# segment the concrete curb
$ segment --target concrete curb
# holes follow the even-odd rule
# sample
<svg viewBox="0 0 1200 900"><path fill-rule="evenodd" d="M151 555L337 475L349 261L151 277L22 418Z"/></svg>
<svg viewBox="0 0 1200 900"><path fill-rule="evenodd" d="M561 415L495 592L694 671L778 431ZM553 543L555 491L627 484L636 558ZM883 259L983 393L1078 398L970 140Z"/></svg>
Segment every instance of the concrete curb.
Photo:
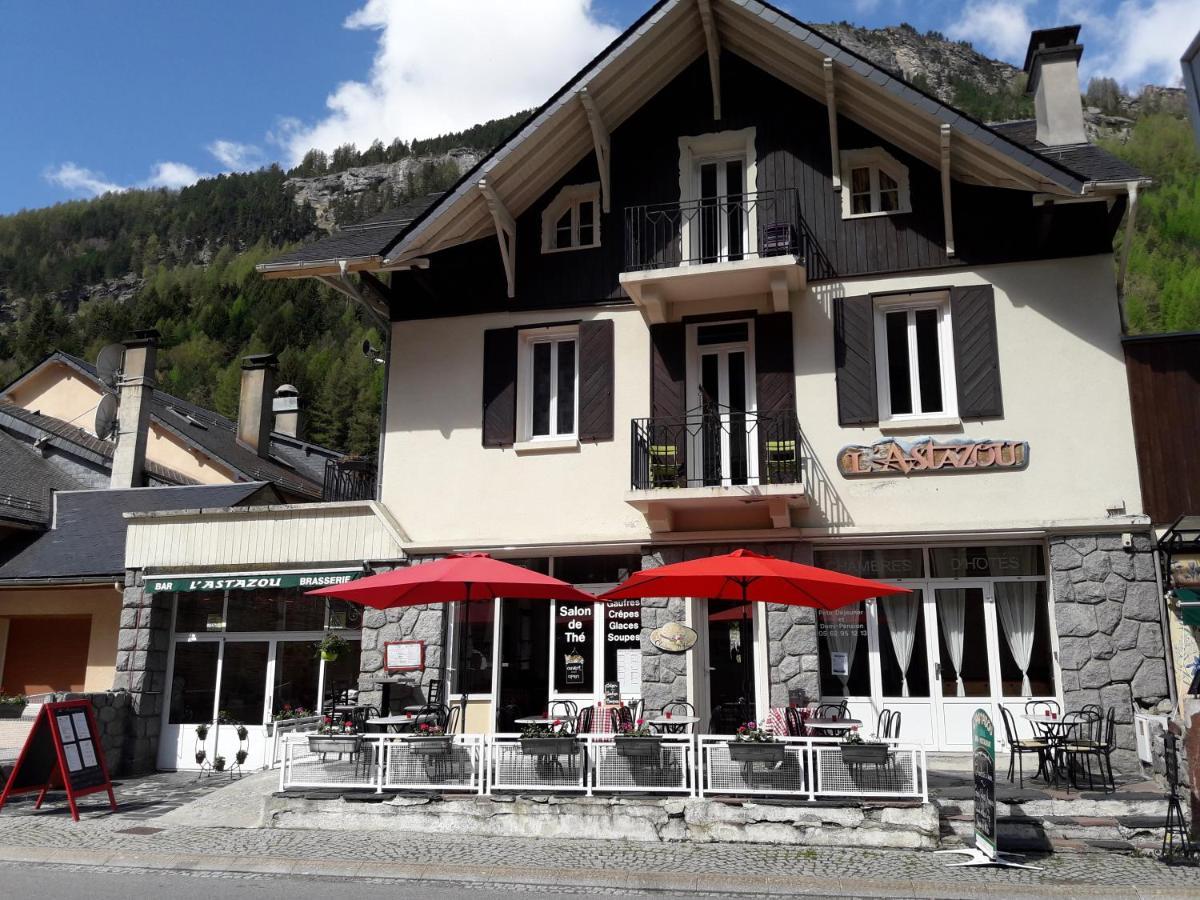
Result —
<svg viewBox="0 0 1200 900"><path fill-rule="evenodd" d="M945 900L985 898L1104 897L1108 898L1200 896L1200 887L1182 894L1178 887L1140 888L1077 884L973 884L902 880L885 881L881 879L755 876L750 884L746 878L713 874L691 875L683 873L633 872L593 869L538 869L418 864L395 862L349 862L343 859L291 859L274 856L170 854L34 847L0 846L0 863L74 865L184 872L217 872L342 879L360 878L434 882L467 882L478 885L509 886L571 886L682 893L705 892L754 895L847 896L874 898L921 897Z"/></svg>

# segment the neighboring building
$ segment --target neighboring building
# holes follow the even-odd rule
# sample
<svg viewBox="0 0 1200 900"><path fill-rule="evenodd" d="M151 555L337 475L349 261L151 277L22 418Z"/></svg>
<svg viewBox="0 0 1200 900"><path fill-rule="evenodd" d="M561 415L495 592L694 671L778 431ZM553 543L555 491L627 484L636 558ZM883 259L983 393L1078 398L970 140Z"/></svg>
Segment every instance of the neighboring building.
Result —
<svg viewBox="0 0 1200 900"><path fill-rule="evenodd" d="M360 694L382 702L381 682L400 680L392 705L441 677L468 693L470 730L510 730L517 714L541 712L552 699L595 699L610 680L655 711L671 700L690 701L711 731L795 699L848 698L852 712L871 723L882 706L902 711L905 738L942 751L969 748L971 714L1040 698L1117 708L1122 765L1135 765L1132 712L1171 704L1152 528L1142 509L1111 243L1141 176L1085 140L1079 95L1077 27L1034 32L1026 65L1038 119L991 129L916 89L765 3L662 0L533 114L519 130L413 221L337 235L261 267L268 277L319 277L392 321L380 502L279 510L133 518L130 530L126 600L147 640L168 640L175 649L159 720L169 729L158 762L186 764L186 728L223 708L230 650L236 652L246 722L279 709L270 667L242 665L257 636L231 627L250 595L221 583L205 594L180 590L176 573L308 573L357 560L371 568L481 548L591 588L614 584L630 571L740 546L902 584L914 593L821 618L810 610L755 605L747 635L737 605L691 597L596 609L509 599L472 612L469 634L457 609L368 610L361 621ZM391 675L383 662L387 642L416 639L427 644L423 673ZM649 635L669 620L695 628L700 640L683 655L659 650ZM228 626L202 654L196 622L219 606ZM751 697L741 696L741 656L753 659ZM271 541L233 554L243 536L270 531ZM456 663L465 640L470 663L462 685ZM329 694L310 684L304 701Z"/></svg>

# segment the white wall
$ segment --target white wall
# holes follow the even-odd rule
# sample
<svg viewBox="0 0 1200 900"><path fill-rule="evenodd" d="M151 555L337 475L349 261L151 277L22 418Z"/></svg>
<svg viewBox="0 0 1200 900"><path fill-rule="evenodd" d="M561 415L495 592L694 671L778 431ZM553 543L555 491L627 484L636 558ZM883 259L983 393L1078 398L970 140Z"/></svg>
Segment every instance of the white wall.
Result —
<svg viewBox="0 0 1200 900"><path fill-rule="evenodd" d="M818 464L809 486L814 508L794 513L793 524L812 535L1008 529L1104 523L1106 504L1122 498L1130 514L1142 511L1110 255L1086 258L820 285L793 301L799 421ZM393 326L383 501L415 546L431 548L637 541L650 537L643 518L623 501L630 477L629 419L649 415L649 331L641 315L632 309L496 314L399 323ZM1026 471L979 471L904 477L843 478L836 470L836 453L847 444L870 443L884 437L878 428L840 428L837 420L831 304L842 296L990 282L994 285L1005 418L934 430L935 437L1002 438L1030 442L1030 462ZM488 328L593 318L614 319L616 363L615 439L566 452L522 456L509 449L484 449L481 444L483 332ZM754 303L742 297L728 302L729 310L743 310Z"/></svg>

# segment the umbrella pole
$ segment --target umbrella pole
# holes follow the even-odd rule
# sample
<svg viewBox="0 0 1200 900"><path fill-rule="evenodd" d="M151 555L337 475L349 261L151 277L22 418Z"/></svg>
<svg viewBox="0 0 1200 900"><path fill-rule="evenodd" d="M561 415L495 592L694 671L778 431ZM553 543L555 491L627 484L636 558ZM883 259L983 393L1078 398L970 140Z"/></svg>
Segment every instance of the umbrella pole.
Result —
<svg viewBox="0 0 1200 900"><path fill-rule="evenodd" d="M467 582L464 604L464 625L459 648L459 675L461 699L460 704L460 733L466 734L466 724L468 690L466 678L467 643L469 632L470 606L470 598L471 584Z"/></svg>
<svg viewBox="0 0 1200 900"><path fill-rule="evenodd" d="M753 637L750 632L749 619L747 614L748 606L748 582L743 581L741 585L742 589L742 621L741 646L743 669L743 683L742 687L743 715L745 721L750 721L750 713L748 712L750 705L752 678L749 651L753 646Z"/></svg>

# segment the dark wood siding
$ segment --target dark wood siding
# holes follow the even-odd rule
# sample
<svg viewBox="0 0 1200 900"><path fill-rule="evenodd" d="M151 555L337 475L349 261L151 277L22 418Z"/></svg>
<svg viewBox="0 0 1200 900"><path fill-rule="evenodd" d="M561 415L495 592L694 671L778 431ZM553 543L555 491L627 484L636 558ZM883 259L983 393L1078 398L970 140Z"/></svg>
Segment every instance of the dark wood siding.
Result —
<svg viewBox="0 0 1200 900"><path fill-rule="evenodd" d="M839 424L844 425L868 425L878 423L877 381L875 360L873 300L868 294L834 301L835 368Z"/></svg>
<svg viewBox="0 0 1200 900"><path fill-rule="evenodd" d="M1156 525L1170 524L1182 514L1200 514L1200 333L1128 339L1124 345L1144 510Z"/></svg>
<svg viewBox="0 0 1200 900"><path fill-rule="evenodd" d="M785 312L759 316L755 320L756 401L758 410L762 412L796 411L793 349L794 343L791 312Z"/></svg>
<svg viewBox="0 0 1200 900"><path fill-rule="evenodd" d="M990 284L953 288L951 295L951 314L959 416L963 418L1002 417L1003 410L995 316L993 288Z"/></svg>
<svg viewBox="0 0 1200 900"><path fill-rule="evenodd" d="M563 185L591 182L599 179L593 155L581 158L570 173L517 218L517 296L509 300L497 242L493 236L433 254L431 268L420 276L396 273L397 316L406 318L469 314L489 311L564 308L626 301L618 280L624 265L624 219L626 207L679 200L679 137L752 127L756 128L758 190L796 190L801 214L839 277L1109 252L1114 222L1103 203L1033 206L1028 192L953 184L957 258L945 256L940 174L848 119L839 119L839 139L842 150L881 146L909 168L911 213L843 221L839 194L833 190L827 116L823 102L798 92L728 52L722 57L723 121L713 123L707 61L699 59L612 133L612 212L601 216L601 248L549 254L540 252L541 213ZM413 281L421 277L434 293L432 299Z"/></svg>
<svg viewBox="0 0 1200 900"><path fill-rule="evenodd" d="M614 325L611 319L583 322L579 327L579 384L578 388L579 416L578 433L580 440L593 441L612 440L614 435Z"/></svg>
<svg viewBox="0 0 1200 900"><path fill-rule="evenodd" d="M511 446L515 441L516 421L517 330L513 328L488 330L484 332L483 355L482 416L482 442L485 447L498 447Z"/></svg>

